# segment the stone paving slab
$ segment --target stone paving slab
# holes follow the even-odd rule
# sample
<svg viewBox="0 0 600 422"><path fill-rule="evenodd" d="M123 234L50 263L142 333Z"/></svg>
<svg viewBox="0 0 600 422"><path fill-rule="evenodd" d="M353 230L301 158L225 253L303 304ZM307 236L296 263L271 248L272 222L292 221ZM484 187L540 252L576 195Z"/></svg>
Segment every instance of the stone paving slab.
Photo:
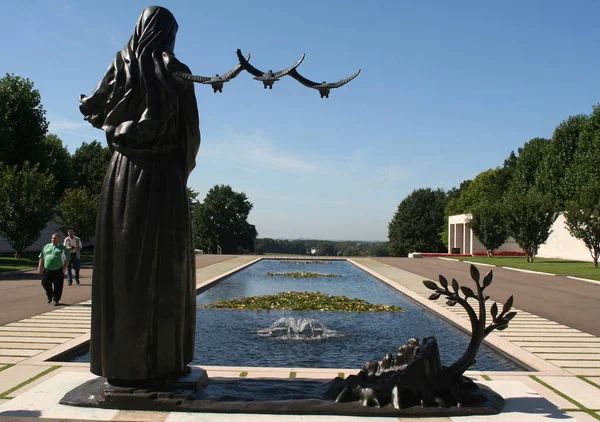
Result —
<svg viewBox="0 0 600 422"><path fill-rule="evenodd" d="M578 347L558 346L536 347L530 347L526 346L525 348L530 351L534 353L540 353L545 357L547 353L569 353L578 354L582 353L587 354L600 354L600 347L584 347L586 348Z"/></svg>
<svg viewBox="0 0 600 422"><path fill-rule="evenodd" d="M581 368L600 368L600 360L548 360L558 366L566 368L580 367Z"/></svg>
<svg viewBox="0 0 600 422"><path fill-rule="evenodd" d="M17 333L2 333L0 336L0 341L5 342L20 342L43 343L56 343L58 344L71 339L73 337L63 337L65 336L57 337L32 336L28 333L19 333L20 335L14 335Z"/></svg>
<svg viewBox="0 0 600 422"><path fill-rule="evenodd" d="M37 366L20 365L16 365L0 372L0 395L23 382L37 375L45 370L45 368Z"/></svg>
<svg viewBox="0 0 600 422"><path fill-rule="evenodd" d="M597 388L575 377L553 377L539 376L538 378L590 409L600 408L600 389Z"/></svg>
<svg viewBox="0 0 600 422"><path fill-rule="evenodd" d="M7 332L15 332L23 334L25 330L29 333L36 333L34 332L43 333L47 333L70 334L78 334L87 332L90 329L74 328L58 328L50 327L46 328L36 327L9 326L2 326L0 329L0 334ZM27 330L24 329L27 328Z"/></svg>
<svg viewBox="0 0 600 422"><path fill-rule="evenodd" d="M590 368L585 367L581 368L564 368L565 370L574 375L589 376L600 376L600 368Z"/></svg>
<svg viewBox="0 0 600 422"><path fill-rule="evenodd" d="M7 364L15 364L23 361L27 359L27 357L23 357L5 356L0 356L0 365Z"/></svg>
<svg viewBox="0 0 600 422"><path fill-rule="evenodd" d="M600 419L600 416L594 417L584 412L578 411L580 412L569 411L565 413L574 418L576 418L577 421L582 422L598 422L598 419Z"/></svg>
<svg viewBox="0 0 600 422"><path fill-rule="evenodd" d="M57 343L28 343L6 342L0 342L0 349L29 349L44 350L56 347Z"/></svg>
<svg viewBox="0 0 600 422"><path fill-rule="evenodd" d="M571 354L563 353L543 353L543 358L550 360L568 360L572 361L576 360L585 361L592 360L596 361L600 360L600 354L596 353L595 354L589 353L569 353Z"/></svg>
<svg viewBox="0 0 600 422"><path fill-rule="evenodd" d="M40 353L41 352L40 350L32 349L18 349L14 348L16 349L0 349L0 356L23 356L28 357L33 356Z"/></svg>

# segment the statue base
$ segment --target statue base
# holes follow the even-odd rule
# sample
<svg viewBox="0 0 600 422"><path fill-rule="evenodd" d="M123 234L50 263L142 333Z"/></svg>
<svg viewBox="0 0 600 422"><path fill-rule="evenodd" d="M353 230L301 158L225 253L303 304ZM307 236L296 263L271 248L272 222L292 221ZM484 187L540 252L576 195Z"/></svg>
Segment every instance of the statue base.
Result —
<svg viewBox="0 0 600 422"><path fill-rule="evenodd" d="M328 393L336 380L325 382L318 380L278 379L263 378L257 379L235 378L208 378L206 371L194 368L190 374L181 377L169 384L158 385L140 389L125 387L116 387L108 384L106 378L101 377L91 380L68 392L59 403L65 405L84 407L110 409L170 412L200 412L223 413L335 415L409 417L488 415L500 413L504 401L502 397L485 386L479 384L480 392L485 399L477 406L449 407L428 407L414 406L407 408L397 409L390 405L382 407L366 407L357 402L338 403Z"/></svg>

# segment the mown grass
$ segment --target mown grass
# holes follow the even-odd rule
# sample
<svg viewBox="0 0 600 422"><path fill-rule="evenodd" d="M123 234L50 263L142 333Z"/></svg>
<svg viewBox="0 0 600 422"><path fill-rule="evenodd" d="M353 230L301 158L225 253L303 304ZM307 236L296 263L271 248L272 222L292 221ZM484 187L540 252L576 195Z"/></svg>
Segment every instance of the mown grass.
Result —
<svg viewBox="0 0 600 422"><path fill-rule="evenodd" d="M585 262L581 261L541 258L537 258L532 262L527 262L526 257L490 257L476 256L474 257L460 257L455 259L466 261L527 270L543 272L560 275L566 275L596 280L600 280L600 268L594 268L592 262Z"/></svg>
<svg viewBox="0 0 600 422"><path fill-rule="evenodd" d="M38 261L39 251L29 251L27 252L23 252L19 258L15 258L13 253L4 253L0 254L0 272L4 272L34 269L38 267ZM93 252L87 251L83 251L81 255L81 263L84 264L93 262Z"/></svg>

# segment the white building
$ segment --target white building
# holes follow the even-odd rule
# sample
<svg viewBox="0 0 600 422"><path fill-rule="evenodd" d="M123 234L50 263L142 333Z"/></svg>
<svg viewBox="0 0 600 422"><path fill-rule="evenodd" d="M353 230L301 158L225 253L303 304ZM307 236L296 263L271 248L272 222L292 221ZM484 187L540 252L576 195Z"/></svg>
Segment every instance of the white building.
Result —
<svg viewBox="0 0 600 422"><path fill-rule="evenodd" d="M565 216L561 213L553 224L551 233L545 244L541 245L536 256L543 258L551 258L570 259L582 261L592 261L591 255L588 249L582 241L571 236L565 224ZM448 253L455 253L472 255L473 254L486 252L485 248L473 233L466 223L466 219L470 216L467 214L449 216L448 227L448 236L449 242ZM494 252L524 252L513 239L509 238L506 243Z"/></svg>

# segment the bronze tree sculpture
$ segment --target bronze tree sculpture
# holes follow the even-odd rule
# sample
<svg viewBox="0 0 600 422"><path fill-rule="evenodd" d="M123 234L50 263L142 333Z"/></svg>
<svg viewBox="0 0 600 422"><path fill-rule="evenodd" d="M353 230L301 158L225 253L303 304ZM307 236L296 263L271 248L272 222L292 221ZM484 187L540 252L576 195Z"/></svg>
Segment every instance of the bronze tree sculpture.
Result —
<svg viewBox="0 0 600 422"><path fill-rule="evenodd" d="M486 400L487 395L471 380L462 375L475 361L479 348L485 337L495 329L504 330L517 313L510 312L513 302L513 295L508 299L499 314L497 303L493 303L490 309L492 322L486 326L486 304L490 296L485 296L484 291L492 283L493 275L492 271L488 272L480 283L479 270L471 264L470 273L476 285L476 292L466 286L460 286L454 278L450 285L443 275L439 276L439 285L429 280L424 281L425 286L434 291L428 298L435 301L443 296L447 298L447 305L452 306L459 304L467 311L471 324L471 340L465 352L458 360L448 367L442 366L436 340L432 337L425 337L420 345L417 339L412 339L398 350L395 356L388 354L380 361L368 362L357 375L351 375L344 380L336 377L328 394L335 396L335 402L359 401L365 406L381 407L391 404L394 408L401 409L414 406L429 407L452 407L477 406ZM471 298L477 300L479 315L467 301Z"/></svg>

